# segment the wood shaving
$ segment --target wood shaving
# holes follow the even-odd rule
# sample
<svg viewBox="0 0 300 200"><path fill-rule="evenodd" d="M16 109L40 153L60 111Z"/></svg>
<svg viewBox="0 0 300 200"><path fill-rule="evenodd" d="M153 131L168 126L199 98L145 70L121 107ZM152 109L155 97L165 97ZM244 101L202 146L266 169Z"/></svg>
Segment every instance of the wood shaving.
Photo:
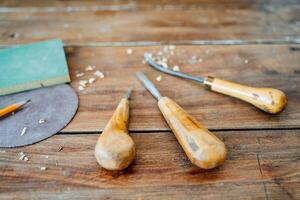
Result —
<svg viewBox="0 0 300 200"><path fill-rule="evenodd" d="M62 146L61 145L57 151L59 152L62 151L64 147Z"/></svg>
<svg viewBox="0 0 300 200"><path fill-rule="evenodd" d="M165 62L159 60L158 62L157 60L157 64L158 64L165 68L168 68L168 64Z"/></svg>
<svg viewBox="0 0 300 200"><path fill-rule="evenodd" d="M26 133L27 129L27 127L24 127L21 132L20 136L22 136Z"/></svg>
<svg viewBox="0 0 300 200"><path fill-rule="evenodd" d="M84 87L80 85L79 87L78 85L78 90L81 91L83 91L85 88Z"/></svg>
<svg viewBox="0 0 300 200"><path fill-rule="evenodd" d="M27 156L22 152L19 152L21 153L17 153L20 155L19 160L28 161L29 160Z"/></svg>
<svg viewBox="0 0 300 200"><path fill-rule="evenodd" d="M41 171L46 171L47 169L47 167L43 166L41 167L40 168Z"/></svg>
<svg viewBox="0 0 300 200"><path fill-rule="evenodd" d="M173 67L173 71L180 71L180 70L179 66L176 65Z"/></svg>
<svg viewBox="0 0 300 200"><path fill-rule="evenodd" d="M27 156L23 155L22 155L18 158L21 160L22 160Z"/></svg>
<svg viewBox="0 0 300 200"><path fill-rule="evenodd" d="M88 80L89 84L90 84L94 83L96 79L92 77L93 78L91 78Z"/></svg>
<svg viewBox="0 0 300 200"><path fill-rule="evenodd" d="M160 75L156 77L156 79L159 83L162 79L162 76Z"/></svg>
<svg viewBox="0 0 300 200"><path fill-rule="evenodd" d="M93 74L96 76L102 78L104 78L104 76L103 72L102 72L98 70Z"/></svg>
<svg viewBox="0 0 300 200"><path fill-rule="evenodd" d="M169 49L172 50L174 50L176 47L173 45L169 45Z"/></svg>
<svg viewBox="0 0 300 200"><path fill-rule="evenodd" d="M39 119L39 124L45 123L45 119Z"/></svg>
<svg viewBox="0 0 300 200"><path fill-rule="evenodd" d="M85 70L88 71L93 71L96 67L97 66L92 66L90 65L86 67Z"/></svg>
<svg viewBox="0 0 300 200"><path fill-rule="evenodd" d="M75 75L77 76L75 77L80 77L84 76L84 73L79 73Z"/></svg>
<svg viewBox="0 0 300 200"><path fill-rule="evenodd" d="M133 51L132 49L127 49L127 51L126 51L128 55L130 55L134 52Z"/></svg>
<svg viewBox="0 0 300 200"><path fill-rule="evenodd" d="M79 83L81 86L85 87L88 82L87 80L80 80Z"/></svg>

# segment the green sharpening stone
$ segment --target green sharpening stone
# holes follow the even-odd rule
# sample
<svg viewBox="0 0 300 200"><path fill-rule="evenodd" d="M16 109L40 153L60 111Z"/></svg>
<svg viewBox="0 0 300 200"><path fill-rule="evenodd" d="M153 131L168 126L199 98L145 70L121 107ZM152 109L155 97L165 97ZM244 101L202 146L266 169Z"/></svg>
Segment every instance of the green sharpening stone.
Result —
<svg viewBox="0 0 300 200"><path fill-rule="evenodd" d="M70 78L67 64L62 41L58 39L51 40L13 47L11 48L0 50L0 95L4 95L28 90L47 86L70 82Z"/></svg>

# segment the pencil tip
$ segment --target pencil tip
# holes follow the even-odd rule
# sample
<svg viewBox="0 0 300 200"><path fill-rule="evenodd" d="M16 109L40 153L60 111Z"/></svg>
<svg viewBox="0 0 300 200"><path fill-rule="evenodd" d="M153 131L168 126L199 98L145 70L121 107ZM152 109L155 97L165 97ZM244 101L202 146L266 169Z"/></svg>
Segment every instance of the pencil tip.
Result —
<svg viewBox="0 0 300 200"><path fill-rule="evenodd" d="M28 100L17 103L20 105L18 106L23 106L31 101L29 98Z"/></svg>

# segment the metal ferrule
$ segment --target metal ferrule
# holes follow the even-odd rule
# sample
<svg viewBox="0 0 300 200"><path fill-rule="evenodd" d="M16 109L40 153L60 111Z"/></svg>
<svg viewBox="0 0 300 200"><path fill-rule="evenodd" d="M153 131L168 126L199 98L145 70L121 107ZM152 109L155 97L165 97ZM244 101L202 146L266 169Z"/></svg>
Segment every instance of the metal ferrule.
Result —
<svg viewBox="0 0 300 200"><path fill-rule="evenodd" d="M211 90L211 87L214 80L214 77L208 76L209 77L205 77L204 82L204 84L205 88Z"/></svg>

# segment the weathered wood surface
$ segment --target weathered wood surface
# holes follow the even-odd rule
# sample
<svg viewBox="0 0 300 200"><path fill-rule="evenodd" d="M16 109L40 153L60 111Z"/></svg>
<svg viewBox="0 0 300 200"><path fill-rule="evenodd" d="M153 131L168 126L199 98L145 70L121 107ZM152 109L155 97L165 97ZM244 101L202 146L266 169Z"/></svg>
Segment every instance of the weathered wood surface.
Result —
<svg viewBox="0 0 300 200"><path fill-rule="evenodd" d="M203 198L224 199L300 199L300 194L299 190L300 180L299 172L300 168L300 145L300 130L275 130L271 131L215 132L226 144L228 148L228 158L223 165L218 168L207 171L202 170L192 165L181 149L173 134L169 132L153 133L135 133L131 134L137 146L137 157L133 165L126 170L119 172L110 172L100 168L94 157L94 147L98 138L98 134L57 135L40 143L28 147L11 149L0 149L0 198L40 199L45 198L69 198L73 199L84 198L135 199L139 197L143 199L195 199ZM30 158L27 162L19 160L17 154L21 150ZM41 171L40 166L47 166L47 171Z"/></svg>
<svg viewBox="0 0 300 200"><path fill-rule="evenodd" d="M249 4L262 5L267 5L269 4L274 5L278 5L295 4L299 3L299 0L263 0L265 1L259 0L154 0L150 1L146 0L139 0L135 1L131 0L113 0L115 1L105 0L100 1L94 0L83 1L81 0L67 0L69 1L61 0L51 0L47 1L33 0L19 1L21 0L0 0L0 4L5 7L12 8L10 7L17 8L24 8L41 7L39 8L48 7L55 7L53 8L73 6L76 7L90 6L94 7L95 6L115 6L113 5L120 6L127 5L136 6L132 8L137 8L145 6L155 6L157 7L166 5L171 6L169 5L176 6L187 6L192 7L196 5L217 6L232 5L236 7L239 6L244 5L244 7L249 7Z"/></svg>
<svg viewBox="0 0 300 200"><path fill-rule="evenodd" d="M92 76L92 72L86 73L84 77L77 78L75 71L83 72L88 65L95 65L97 69L105 73L105 79L99 79L83 91L79 92L80 104L78 111L73 121L62 131L67 132L78 132L101 131L108 121L121 98L125 95L130 86L134 89L130 103L131 109L130 130L169 130L157 106L155 99L143 87L134 75L138 71L144 71L157 86L161 93L173 99L189 113L209 128L214 129L283 128L300 128L300 108L299 104L300 94L299 88L300 82L300 56L299 45L267 45L200 46L176 46L175 54L170 61L170 67L178 63L181 67L181 71L194 75L213 76L258 87L274 87L285 92L288 99L288 104L285 110L278 115L272 115L266 114L251 105L227 96L208 91L202 86L192 82L163 74L142 63L144 51L155 52L161 51L163 47L118 47L67 48L66 50L72 81L72 85L77 91L80 80L87 79ZM190 64L192 56L203 59L202 63ZM134 52L130 55L126 54L127 48L131 48ZM155 79L160 73L163 77L159 83Z"/></svg>
<svg viewBox="0 0 300 200"><path fill-rule="evenodd" d="M0 199L151 199L300 199L299 153L300 149L300 108L299 104L300 94L299 88L300 84L300 0L294 0L139 0L105 1L57 0L44 1L34 0L0 0L0 47L8 46L58 37L64 40L73 86L80 96L80 107L74 119L62 132L80 134L60 134L39 143L27 147L12 149L0 149ZM207 171L201 170L191 164L165 122L157 107L155 100L141 85L135 77L135 71L144 71L157 86L163 94L173 99L189 113L201 122L225 142L228 148L228 158L221 167ZM178 44L174 55L170 61L171 66L179 63L181 71L194 75L209 75L258 87L273 87L284 91L288 98L288 107L280 115L268 115L250 105L235 99L207 91L203 87L192 82L165 75L160 82L154 81L160 73L141 63L144 51L156 52L164 46L154 46L167 43ZM99 135L94 133L102 131L120 100L132 85L134 89L131 102L130 130L135 132L131 134L137 146L137 157L133 165L126 170L118 172L110 172L101 168L94 157L94 148ZM93 65L105 74L105 79L99 79L83 91L78 91L79 80L91 78L94 72L85 72L85 76L78 78L75 73L83 72L88 65ZM29 158L28 162L19 160L18 152L24 152ZM200 45L198 44L244 44L242 45ZM191 61L193 56L201 58L202 62ZM126 55L127 48L133 49L132 55ZM42 166L48 167L46 171L40 171Z"/></svg>
<svg viewBox="0 0 300 200"><path fill-rule="evenodd" d="M258 1L251 3L247 1L240 2L234 1L227 3L224 1L211 3L207 1L201 2L194 1L185 3L182 2L178 5L170 2L165 4L145 3L146 1L139 3L120 3L120 7L115 3L99 3L93 6L92 3L80 3L89 6L77 7L68 6L69 4L73 5L78 2L72 2L63 3L60 1L54 1L57 3L41 3L44 7L39 6L31 9L27 6L23 7L3 7L6 5L14 5L14 2L2 1L3 6L0 10L0 45L7 45L37 41L57 37L63 39L67 45L79 45L116 42L145 42L141 44L147 44L147 42L186 42L208 40L237 40L248 40L256 42L267 41L283 41L299 42L300 26L299 27L300 5L295 1L275 1L275 4L269 4ZM31 5L35 5L36 1L32 1ZM52 7L46 7L51 4ZM60 7L61 4L65 6Z"/></svg>

